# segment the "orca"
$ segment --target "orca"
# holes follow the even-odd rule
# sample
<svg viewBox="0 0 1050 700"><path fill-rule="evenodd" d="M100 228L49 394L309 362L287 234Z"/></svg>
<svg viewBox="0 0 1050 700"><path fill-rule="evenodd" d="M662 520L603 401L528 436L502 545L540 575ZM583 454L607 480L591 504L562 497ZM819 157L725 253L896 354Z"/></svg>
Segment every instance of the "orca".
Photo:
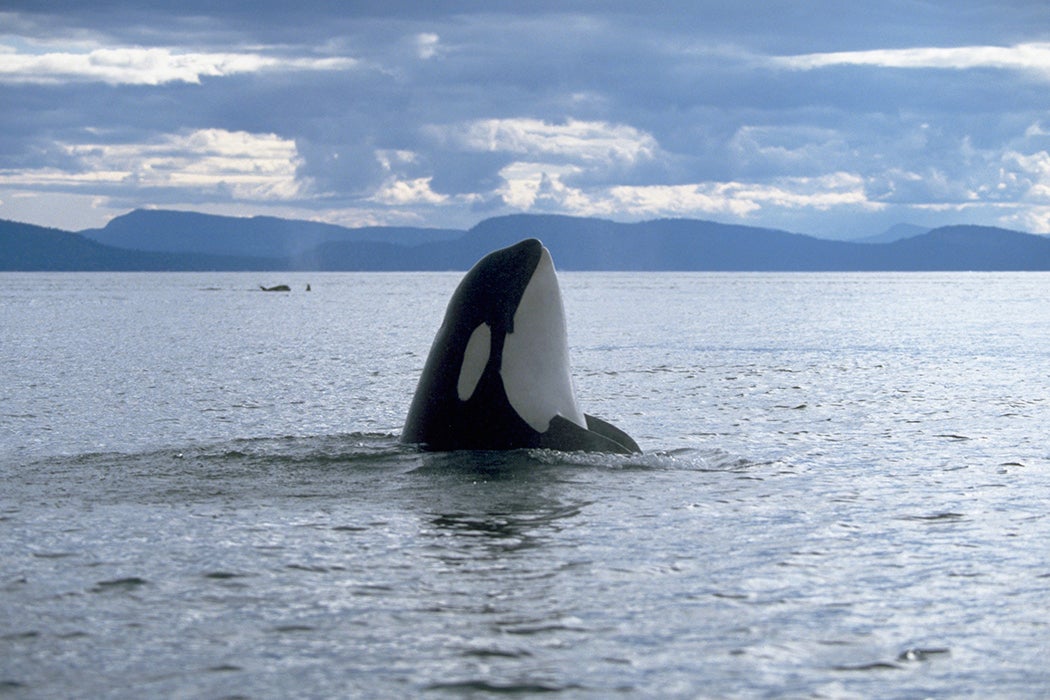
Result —
<svg viewBox="0 0 1050 700"><path fill-rule="evenodd" d="M404 424L401 441L429 451L545 449L629 454L642 452L634 440L621 430L603 420L583 413L578 406L570 373L565 316L556 273L550 253L537 239L528 239L486 255L468 271L453 294L426 361Z"/></svg>

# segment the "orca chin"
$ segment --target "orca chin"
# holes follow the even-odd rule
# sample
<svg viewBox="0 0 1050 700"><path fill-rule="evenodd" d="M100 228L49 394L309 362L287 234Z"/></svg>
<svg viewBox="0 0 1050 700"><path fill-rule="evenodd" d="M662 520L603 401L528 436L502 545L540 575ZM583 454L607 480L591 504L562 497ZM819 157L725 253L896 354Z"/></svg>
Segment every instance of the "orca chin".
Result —
<svg viewBox="0 0 1050 700"><path fill-rule="evenodd" d="M406 419L401 441L435 451L468 450L507 450L529 448L630 454L642 452L634 440L615 426L582 412L578 405L569 368L565 315L551 254L537 239L528 239L485 256L464 276L449 302L445 317L432 345Z"/></svg>

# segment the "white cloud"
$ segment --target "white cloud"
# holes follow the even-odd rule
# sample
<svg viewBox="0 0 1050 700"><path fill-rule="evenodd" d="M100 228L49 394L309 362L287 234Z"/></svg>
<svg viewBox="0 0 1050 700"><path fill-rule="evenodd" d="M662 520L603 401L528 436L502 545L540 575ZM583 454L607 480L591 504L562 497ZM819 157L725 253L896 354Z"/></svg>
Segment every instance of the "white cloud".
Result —
<svg viewBox="0 0 1050 700"><path fill-rule="evenodd" d="M1009 228L1015 227L1024 230L1036 233L1050 233L1050 206L1029 206L1013 214L999 219L1002 225Z"/></svg>
<svg viewBox="0 0 1050 700"><path fill-rule="evenodd" d="M8 210L17 191L85 204L90 196L107 196L116 208L151 204L311 213L326 205L354 222L382 223L417 215L429 225L471 225L484 216L513 211L553 211L621 218L697 216L784 227L865 230L911 219L919 207L967 208L974 221L1009 211L1050 207L1050 175L1041 168L1050 139L1044 87L1050 80L1050 38L1041 35L1031 13L1006 4L986 13L935 3L905 25L889 10L855 9L789 28L791 17L762 16L744 8L714 17L682 6L662 19L637 12L507 10L498 12L422 9L390 14L302 7L293 16L262 3L249 21L221 3L189 13L175 4L161 12L107 12L73 4L64 12L0 12L0 182ZM871 36L887 37L898 48L869 51ZM147 128L166 135L113 144ZM852 66L846 83L820 71ZM831 35L837 52L819 53ZM915 223L944 222L932 213ZM107 90L106 85L147 87ZM975 37L958 47L957 36Z"/></svg>
<svg viewBox="0 0 1050 700"><path fill-rule="evenodd" d="M569 119L559 124L530 118L481 119L456 126L431 127L427 130L444 146L461 151L506 154L517 158L501 168L498 174L503 182L490 193L476 193L468 197L471 201L481 201L495 195L507 206L520 211L566 211L572 213L602 213L589 192L569 184L572 177L623 171L643 162L655 159L661 152L655 137L631 126L606 122Z"/></svg>
<svg viewBox="0 0 1050 700"><path fill-rule="evenodd" d="M385 171L390 172L394 170L396 166L414 163L418 161L418 154L413 151L401 149L380 149L375 152L376 159Z"/></svg>
<svg viewBox="0 0 1050 700"><path fill-rule="evenodd" d="M1041 121L1036 121L1027 128L1025 132L1025 137L1028 138L1050 135L1050 131L1046 130L1043 126Z"/></svg>
<svg viewBox="0 0 1050 700"><path fill-rule="evenodd" d="M391 206L428 205L438 205L447 202L449 198L445 195L433 192L430 186L431 177L425 177L408 180L402 180L392 179L384 184L371 198L375 202Z"/></svg>
<svg viewBox="0 0 1050 700"><path fill-rule="evenodd" d="M0 52L0 82L54 84L68 82L101 82L109 84L148 85L154 86L174 82L197 84L204 78L265 71L316 71L345 70L353 67L358 63L352 58L284 58L252 53L177 52L167 48L128 47L124 48L99 48L85 52L21 53L16 51Z"/></svg>
<svg viewBox="0 0 1050 700"><path fill-rule="evenodd" d="M1008 151L1003 156L1002 180L1021 191L1021 198L1025 201L1043 205L1050 204L1050 153L1043 151L1026 154L1014 151Z"/></svg>
<svg viewBox="0 0 1050 700"><path fill-rule="evenodd" d="M1050 179L1050 153L1045 151L1041 151L1026 155L1015 151L1009 151L1004 154L1004 161L1015 164L1021 170L1042 179Z"/></svg>
<svg viewBox="0 0 1050 700"><path fill-rule="evenodd" d="M554 165L530 162L516 162L503 167L499 173L504 185L498 188L497 193L507 205L520 210L526 211L534 207L542 193L548 204L554 196L564 203L577 199L583 194L564 185L561 178L579 173L579 167L568 165Z"/></svg>
<svg viewBox="0 0 1050 700"><path fill-rule="evenodd" d="M750 172L760 172L770 176L779 173L789 175L801 175L827 172L840 164L852 162L854 154L844 135L832 129L792 125L742 125L727 143L727 152L731 155L735 168L746 168Z"/></svg>
<svg viewBox="0 0 1050 700"><path fill-rule="evenodd" d="M729 215L742 219L768 209L805 209L823 211L842 207L871 210L881 208L880 204L868 200L862 177L848 173L834 173L818 177L791 177L779 178L769 183L714 182L680 185L620 186L609 189L606 207L611 211L627 211L636 216L660 216Z"/></svg>
<svg viewBox="0 0 1050 700"><path fill-rule="evenodd" d="M586 121L570 119L560 125L530 118L509 118L480 120L444 130L452 143L468 150L491 152L504 152L536 158L551 157L559 160L587 164L631 164L654 157L658 149L657 142L651 135L627 125L610 124L602 121Z"/></svg>
<svg viewBox="0 0 1050 700"><path fill-rule="evenodd" d="M775 63L794 69L805 70L841 65L860 65L893 68L928 68L961 70L980 68L989 68L1035 72L1045 79L1050 79L1050 43L1024 43L1008 47L994 46L974 46L943 48L931 47L899 49L888 49L819 53L777 57Z"/></svg>
<svg viewBox="0 0 1050 700"><path fill-rule="evenodd" d="M498 191L505 204L519 211L555 211L584 216L627 216L633 218L648 218L670 216L726 216L741 220L771 210L795 210L828 211L834 209L851 209L859 211L881 210L886 205L869 200L863 177L843 172L816 177L782 177L768 183L728 182L707 182L671 185L623 185L586 190L568 185L564 179L579 172L575 166L553 167L547 164L519 162L507 166L500 171L505 184Z"/></svg>
<svg viewBox="0 0 1050 700"><path fill-rule="evenodd" d="M866 192L864 179L856 174L841 172L816 177L796 177L779 179L770 184L759 184L741 185L735 189L734 196L749 201L755 201L761 205L795 209L808 209L824 211L839 207L850 207L873 210L882 208L881 204L869 201Z"/></svg>
<svg viewBox="0 0 1050 700"><path fill-rule="evenodd" d="M416 49L418 57L423 60L427 60L439 55L440 51L440 36L434 33L421 33L415 36Z"/></svg>
<svg viewBox="0 0 1050 700"><path fill-rule="evenodd" d="M295 177L299 158L295 143L273 134L254 134L246 132L208 129L179 134L169 134L145 143L110 144L84 143L60 145L79 166L76 171L51 168L0 171L0 183L7 186L82 189L92 187L144 189L155 188L217 193L238 199L257 200L286 200L303 195L302 183Z"/></svg>
<svg viewBox="0 0 1050 700"><path fill-rule="evenodd" d="M736 217L745 217L761 208L760 204L752 200L737 197L734 191L739 187L739 183L702 183L700 184L632 186L619 186L611 188L603 206L610 214L619 211L626 211L632 215L645 217L660 216L730 215Z"/></svg>

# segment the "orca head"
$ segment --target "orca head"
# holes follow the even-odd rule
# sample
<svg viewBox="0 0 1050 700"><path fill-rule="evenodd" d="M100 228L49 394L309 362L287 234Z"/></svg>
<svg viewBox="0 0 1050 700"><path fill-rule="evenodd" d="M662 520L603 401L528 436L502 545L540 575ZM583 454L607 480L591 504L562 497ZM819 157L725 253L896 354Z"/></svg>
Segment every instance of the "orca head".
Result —
<svg viewBox="0 0 1050 700"><path fill-rule="evenodd" d="M536 239L528 239L485 256L466 274L451 298L443 322L434 340L406 421L401 441L421 444L425 449L509 449L544 446L559 449L587 449L593 437L579 438L595 425L578 407L570 372L565 314L551 253Z"/></svg>

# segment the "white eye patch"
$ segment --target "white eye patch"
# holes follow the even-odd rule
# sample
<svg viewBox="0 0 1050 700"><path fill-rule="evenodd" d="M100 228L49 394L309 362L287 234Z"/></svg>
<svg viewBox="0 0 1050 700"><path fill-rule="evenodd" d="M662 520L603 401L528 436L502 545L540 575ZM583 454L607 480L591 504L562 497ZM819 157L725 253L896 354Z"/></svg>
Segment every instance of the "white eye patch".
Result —
<svg viewBox="0 0 1050 700"><path fill-rule="evenodd" d="M474 329L466 345L457 384L457 396L462 401L467 401L473 394L488 362L491 349L491 329L487 324L483 323Z"/></svg>

